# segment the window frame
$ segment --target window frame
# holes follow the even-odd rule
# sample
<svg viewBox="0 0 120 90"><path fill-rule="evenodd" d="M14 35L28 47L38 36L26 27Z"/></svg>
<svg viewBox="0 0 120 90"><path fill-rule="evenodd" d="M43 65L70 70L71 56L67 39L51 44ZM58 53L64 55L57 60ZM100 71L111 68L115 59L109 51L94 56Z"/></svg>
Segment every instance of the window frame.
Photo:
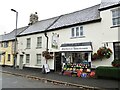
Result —
<svg viewBox="0 0 120 90"><path fill-rule="evenodd" d="M42 63L41 64L42 59L42 55L40 54L36 54L36 65L41 65ZM39 59L38 56L38 55L40 55ZM41 61L40 62L40 63L37 62Z"/></svg>
<svg viewBox="0 0 120 90"><path fill-rule="evenodd" d="M114 59L119 59L120 61L120 54L119 56L120 50L120 42L115 42L113 43L114 49Z"/></svg>
<svg viewBox="0 0 120 90"><path fill-rule="evenodd" d="M42 48L42 37L37 37L37 48Z"/></svg>
<svg viewBox="0 0 120 90"><path fill-rule="evenodd" d="M77 27L72 27L71 30L71 37L74 38L78 38L76 37L80 38L78 37L84 37L84 33L83 26L75 26ZM81 33L82 33L82 34L81 35Z"/></svg>
<svg viewBox="0 0 120 90"><path fill-rule="evenodd" d="M120 24L120 8L115 8L117 9L111 10L112 12L112 25L115 26L119 26Z"/></svg>
<svg viewBox="0 0 120 90"><path fill-rule="evenodd" d="M5 42L4 43L4 48L7 48L9 44L9 42L7 41Z"/></svg>
<svg viewBox="0 0 120 90"><path fill-rule="evenodd" d="M26 48L29 49L31 48L31 38L27 38L26 41L27 39Z"/></svg>
<svg viewBox="0 0 120 90"><path fill-rule="evenodd" d="M26 64L29 64L30 62L30 54L26 54Z"/></svg>

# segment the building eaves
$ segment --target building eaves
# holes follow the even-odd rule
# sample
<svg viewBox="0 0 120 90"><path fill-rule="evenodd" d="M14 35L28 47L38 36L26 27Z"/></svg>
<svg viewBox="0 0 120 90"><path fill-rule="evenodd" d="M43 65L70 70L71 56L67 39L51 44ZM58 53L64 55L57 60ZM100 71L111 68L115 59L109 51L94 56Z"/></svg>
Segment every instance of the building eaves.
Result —
<svg viewBox="0 0 120 90"><path fill-rule="evenodd" d="M0 35L0 41L10 41L15 39L15 30L17 29L15 29L9 33L2 35ZM25 27L19 28L17 30L17 35L18 35L22 32L28 27L26 25Z"/></svg>
<svg viewBox="0 0 120 90"><path fill-rule="evenodd" d="M82 24L88 22L96 20L101 19L100 17L100 13L98 9L100 8L100 4L96 5L82 10L77 11L72 13L66 14L59 16L44 20L42 20L38 22L37 22L34 24L30 26L24 31L22 33L18 35L18 37L22 36L35 34L48 31L55 29L56 29L69 26L74 25L80 23Z"/></svg>
<svg viewBox="0 0 120 90"><path fill-rule="evenodd" d="M78 24L81 24L92 21L99 19L102 19L100 17L100 13L98 9L100 8L100 4L94 6L81 10L71 13L67 14L61 16L59 20L53 25L49 28L49 30L54 29L65 27Z"/></svg>
<svg viewBox="0 0 120 90"><path fill-rule="evenodd" d="M38 33L46 31L47 28L48 30L48 27L52 25L57 19L58 21L58 19L60 16L56 17L54 17L49 19L43 20L37 22L32 25L31 25L24 31L18 35L18 37L26 35L29 35Z"/></svg>
<svg viewBox="0 0 120 90"><path fill-rule="evenodd" d="M102 0L101 3L99 10L101 11L106 10L111 8L118 7L120 6L120 0Z"/></svg>

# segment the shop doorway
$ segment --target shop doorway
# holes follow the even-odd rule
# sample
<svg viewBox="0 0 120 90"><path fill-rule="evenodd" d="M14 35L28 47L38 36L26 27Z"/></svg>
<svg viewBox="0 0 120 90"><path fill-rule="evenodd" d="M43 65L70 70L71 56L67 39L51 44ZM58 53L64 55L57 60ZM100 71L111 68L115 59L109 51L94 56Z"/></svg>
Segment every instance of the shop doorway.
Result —
<svg viewBox="0 0 120 90"><path fill-rule="evenodd" d="M61 61L61 53L57 52L55 52L55 70L56 72L60 72L62 68Z"/></svg>

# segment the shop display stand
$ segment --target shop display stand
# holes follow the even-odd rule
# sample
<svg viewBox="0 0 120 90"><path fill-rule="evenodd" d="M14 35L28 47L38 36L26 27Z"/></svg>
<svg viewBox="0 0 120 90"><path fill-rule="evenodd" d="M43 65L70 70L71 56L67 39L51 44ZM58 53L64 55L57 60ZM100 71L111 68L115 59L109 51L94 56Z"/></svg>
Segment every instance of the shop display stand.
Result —
<svg viewBox="0 0 120 90"><path fill-rule="evenodd" d="M91 70L90 69L90 63L88 62L81 62L83 63L78 63L68 64L64 65L63 71L63 75L73 76L82 77L87 77Z"/></svg>

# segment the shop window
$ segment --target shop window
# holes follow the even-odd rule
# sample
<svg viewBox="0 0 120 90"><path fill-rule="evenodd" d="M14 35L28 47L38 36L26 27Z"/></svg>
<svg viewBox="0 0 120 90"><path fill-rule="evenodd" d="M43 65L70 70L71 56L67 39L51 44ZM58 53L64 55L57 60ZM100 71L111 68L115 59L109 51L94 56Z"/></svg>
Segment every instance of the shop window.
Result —
<svg viewBox="0 0 120 90"><path fill-rule="evenodd" d="M80 26L76 27L73 27L71 30L71 35L72 39L74 37L83 37L84 33L83 32L83 26L78 27Z"/></svg>
<svg viewBox="0 0 120 90"><path fill-rule="evenodd" d="M27 38L27 49L30 49L31 45L31 38Z"/></svg>
<svg viewBox="0 0 120 90"><path fill-rule="evenodd" d="M37 54L36 57L37 55L37 65L40 65L41 63L41 54Z"/></svg>
<svg viewBox="0 0 120 90"><path fill-rule="evenodd" d="M120 42L116 42L115 44L114 42L114 57L115 59L119 59L120 61Z"/></svg>
<svg viewBox="0 0 120 90"><path fill-rule="evenodd" d="M117 26L120 25L120 8L117 9L113 10L112 11L112 18L113 26Z"/></svg>
<svg viewBox="0 0 120 90"><path fill-rule="evenodd" d="M30 54L26 54L26 62L27 64L30 63Z"/></svg>
<svg viewBox="0 0 120 90"><path fill-rule="evenodd" d="M42 46L42 37L37 37L37 48L41 48Z"/></svg>
<svg viewBox="0 0 120 90"><path fill-rule="evenodd" d="M8 61L10 61L11 56L12 55L8 54Z"/></svg>

